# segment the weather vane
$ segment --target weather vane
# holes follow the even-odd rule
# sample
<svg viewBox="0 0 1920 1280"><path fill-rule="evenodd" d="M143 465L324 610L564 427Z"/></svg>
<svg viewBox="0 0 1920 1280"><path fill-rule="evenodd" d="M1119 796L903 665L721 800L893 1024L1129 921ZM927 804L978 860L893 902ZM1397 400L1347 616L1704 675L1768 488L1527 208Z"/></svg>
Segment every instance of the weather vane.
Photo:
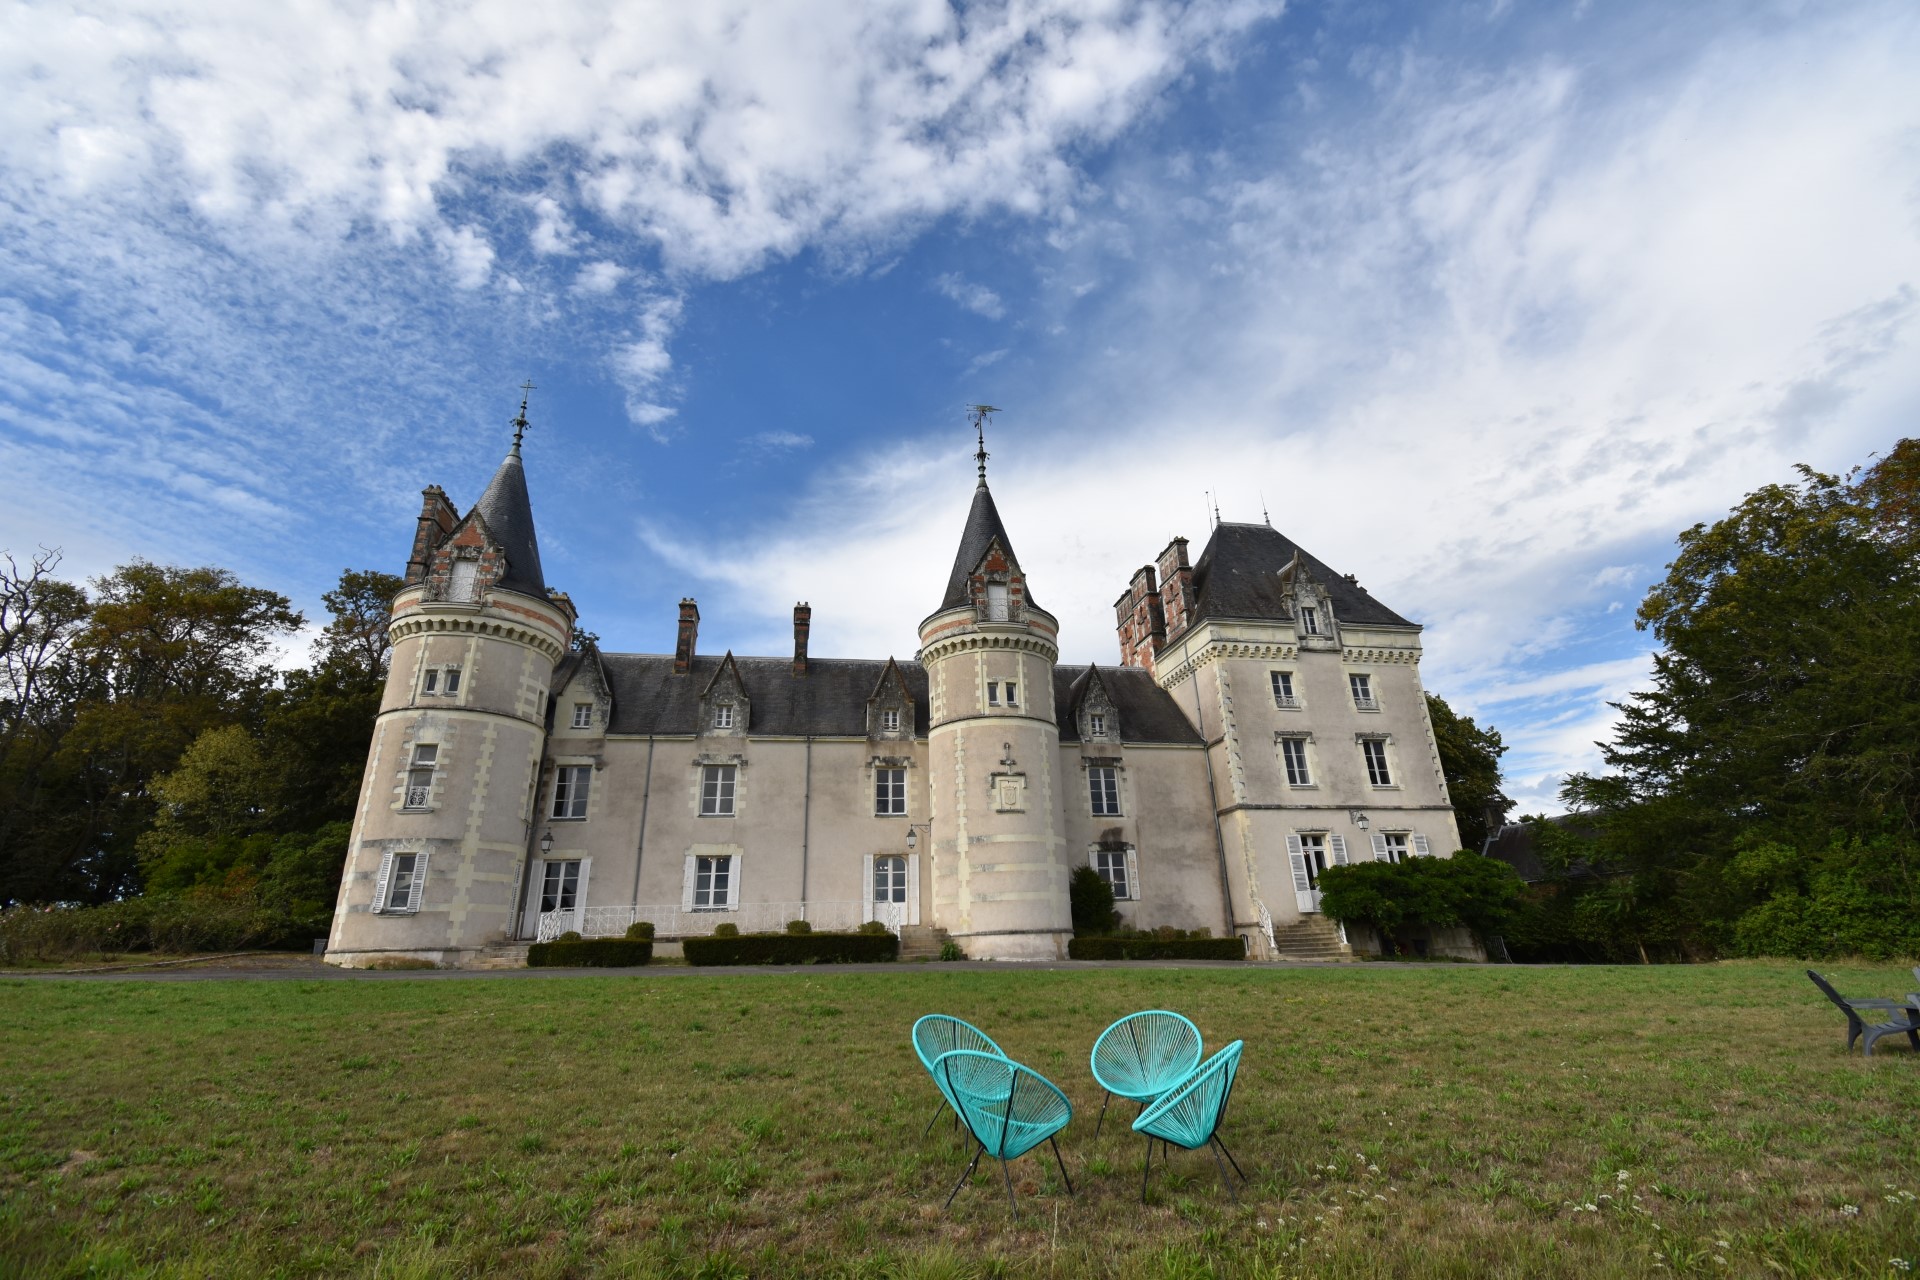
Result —
<svg viewBox="0 0 1920 1280"><path fill-rule="evenodd" d="M984 404L976 404L969 407L968 411L976 428L978 447L975 455L979 479L979 485L984 486L986 482L986 462L990 456L984 445L984 424L990 415L999 411L996 407Z"/></svg>
<svg viewBox="0 0 1920 1280"><path fill-rule="evenodd" d="M524 434L530 425L526 415L531 390L538 388L529 379L521 384L523 396L518 415L511 424L514 428L512 452L518 455Z"/></svg>

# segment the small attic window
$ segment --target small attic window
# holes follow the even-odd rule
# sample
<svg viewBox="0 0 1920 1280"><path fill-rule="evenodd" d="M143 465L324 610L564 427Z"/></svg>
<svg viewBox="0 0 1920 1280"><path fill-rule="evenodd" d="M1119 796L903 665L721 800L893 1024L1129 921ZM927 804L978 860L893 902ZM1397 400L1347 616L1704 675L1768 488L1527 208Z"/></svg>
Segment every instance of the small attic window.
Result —
<svg viewBox="0 0 1920 1280"><path fill-rule="evenodd" d="M1089 727L1091 736L1106 736L1106 715L1099 713L1092 713L1089 719Z"/></svg>
<svg viewBox="0 0 1920 1280"><path fill-rule="evenodd" d="M1010 620L1010 586L1005 583L988 583L987 588L987 620L1002 622Z"/></svg>
<svg viewBox="0 0 1920 1280"><path fill-rule="evenodd" d="M448 599L456 601L470 601L476 598L477 578L479 565L477 560L469 559L458 559L452 562L450 577Z"/></svg>
<svg viewBox="0 0 1920 1280"><path fill-rule="evenodd" d="M577 729L591 728L593 707L591 703L575 703L572 709L572 727Z"/></svg>
<svg viewBox="0 0 1920 1280"><path fill-rule="evenodd" d="M734 708L728 704L723 704L716 707L714 713L714 727L718 729L731 729L734 725Z"/></svg>
<svg viewBox="0 0 1920 1280"><path fill-rule="evenodd" d="M1300 608L1301 622L1301 633L1307 635L1317 635L1321 634L1319 622L1318 609L1310 606Z"/></svg>
<svg viewBox="0 0 1920 1280"><path fill-rule="evenodd" d="M884 732L897 732L900 727L900 713L898 709L889 708L880 711L880 729Z"/></svg>

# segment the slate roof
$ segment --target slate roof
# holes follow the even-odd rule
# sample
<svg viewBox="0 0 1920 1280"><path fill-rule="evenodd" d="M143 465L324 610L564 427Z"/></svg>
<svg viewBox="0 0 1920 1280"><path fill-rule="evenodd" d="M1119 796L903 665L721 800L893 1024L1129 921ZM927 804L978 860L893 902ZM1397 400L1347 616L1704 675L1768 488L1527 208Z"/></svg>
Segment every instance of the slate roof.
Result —
<svg viewBox="0 0 1920 1280"><path fill-rule="evenodd" d="M1335 617L1340 622L1410 627L1415 626L1270 526L1221 522L1215 529L1194 568L1195 608L1192 617L1195 623L1205 619L1291 619L1290 601L1279 575L1298 552L1313 577L1327 589Z"/></svg>
<svg viewBox="0 0 1920 1280"><path fill-rule="evenodd" d="M542 571L523 465L516 445L502 463L473 509L481 515L487 530L501 547L508 568L496 587L546 600L548 594Z"/></svg>
<svg viewBox="0 0 1920 1280"><path fill-rule="evenodd" d="M1019 562L988 488L983 480L976 488L945 594L937 612L967 604L971 599L969 580L996 536L1009 556ZM1028 606L1039 607L1032 595L1029 582L1025 597Z"/></svg>
<svg viewBox="0 0 1920 1280"><path fill-rule="evenodd" d="M886 660L810 658L808 676L794 677L790 658L734 657L750 703L749 735L865 737L868 732L867 703L886 668ZM602 653L599 658L614 693L611 733L693 735L700 730L700 698L725 658L720 655L698 655L687 675L674 676L672 655ZM1142 668L1100 667L1100 674L1114 703L1123 742L1199 744L1200 739L1172 699ZM1074 705L1086 668L1055 668L1053 692L1062 741L1078 741ZM897 665L914 701L914 734L925 738L930 725L926 670L917 662L899 661ZM582 660L571 654L558 669L553 686L556 699Z"/></svg>

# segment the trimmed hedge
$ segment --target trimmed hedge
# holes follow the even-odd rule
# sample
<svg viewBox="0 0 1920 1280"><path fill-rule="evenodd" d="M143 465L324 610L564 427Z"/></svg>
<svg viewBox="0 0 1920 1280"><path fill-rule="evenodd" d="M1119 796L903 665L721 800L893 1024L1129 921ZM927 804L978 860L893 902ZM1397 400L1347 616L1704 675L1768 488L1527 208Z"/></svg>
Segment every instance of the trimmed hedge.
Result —
<svg viewBox="0 0 1920 1280"><path fill-rule="evenodd" d="M1080 960L1154 960L1177 959L1204 960L1241 960L1245 958L1245 946L1238 937L1165 940L1152 937L1092 936L1071 938L1067 951L1070 958Z"/></svg>
<svg viewBox="0 0 1920 1280"><path fill-rule="evenodd" d="M527 963L529 967L637 967L650 963L653 946L651 941L631 940L623 938L595 938L575 941L558 941L534 944L528 950Z"/></svg>
<svg viewBox="0 0 1920 1280"><path fill-rule="evenodd" d="M892 934L834 933L823 932L807 934L754 934L735 937L688 938L682 943L685 960L696 966L729 965L878 962L898 960L899 939Z"/></svg>

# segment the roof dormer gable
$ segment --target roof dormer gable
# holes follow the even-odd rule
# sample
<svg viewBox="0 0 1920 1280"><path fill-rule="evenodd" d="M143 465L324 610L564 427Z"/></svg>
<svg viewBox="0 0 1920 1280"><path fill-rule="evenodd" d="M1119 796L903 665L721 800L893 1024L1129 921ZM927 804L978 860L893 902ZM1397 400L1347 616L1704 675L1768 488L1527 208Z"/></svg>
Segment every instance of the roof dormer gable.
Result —
<svg viewBox="0 0 1920 1280"><path fill-rule="evenodd" d="M704 735L725 735L744 736L750 720L751 706L742 675L730 649L725 654L714 674L702 692L700 700L700 733Z"/></svg>

